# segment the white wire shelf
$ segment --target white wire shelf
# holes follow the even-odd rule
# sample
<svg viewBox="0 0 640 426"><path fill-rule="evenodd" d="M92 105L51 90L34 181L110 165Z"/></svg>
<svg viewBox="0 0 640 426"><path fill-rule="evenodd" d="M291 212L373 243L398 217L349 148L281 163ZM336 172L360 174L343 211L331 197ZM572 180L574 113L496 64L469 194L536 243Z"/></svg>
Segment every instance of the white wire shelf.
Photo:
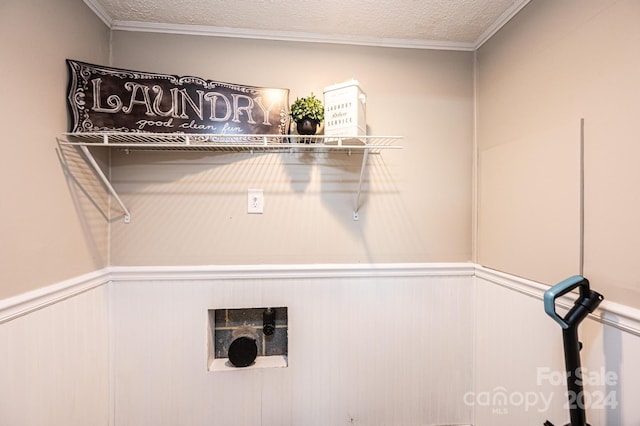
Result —
<svg viewBox="0 0 640 426"><path fill-rule="evenodd" d="M187 150L240 152L245 151L266 151L270 152L287 151L328 151L344 151L349 152L366 151L370 153L377 153L384 149L397 149L402 148L394 144L401 136L335 136L315 135L311 136L289 135L219 134L156 133L118 132L88 132L86 133L63 133L58 142L63 145L90 146L102 146L134 150Z"/></svg>
<svg viewBox="0 0 640 426"><path fill-rule="evenodd" d="M87 132L85 133L64 133L57 140L58 145L75 146L82 152L87 163L95 172L109 192L122 209L125 223L130 223L131 214L111 183L94 159L88 147L100 147L119 148L126 151L133 150L176 150L224 152L274 152L339 151L347 153L363 152L359 181L356 192L353 219L359 221L360 198L368 154L377 154L386 149L399 149L403 147L393 144L403 137L397 136L341 136L315 135L311 136L289 135L219 134L155 133L131 132Z"/></svg>

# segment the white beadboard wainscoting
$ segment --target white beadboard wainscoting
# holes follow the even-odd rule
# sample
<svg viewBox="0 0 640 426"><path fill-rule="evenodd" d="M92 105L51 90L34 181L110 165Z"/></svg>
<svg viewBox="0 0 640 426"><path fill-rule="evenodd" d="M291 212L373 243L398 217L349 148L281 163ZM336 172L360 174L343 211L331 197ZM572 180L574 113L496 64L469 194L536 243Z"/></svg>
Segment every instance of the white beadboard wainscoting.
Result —
<svg viewBox="0 0 640 426"><path fill-rule="evenodd" d="M113 405L110 398L111 378L110 357L108 271L100 271L86 275L19 296L0 301L0 426L95 426L109 425Z"/></svg>
<svg viewBox="0 0 640 426"><path fill-rule="evenodd" d="M472 388L473 368L473 264L458 265L396 265L229 268L217 270L169 269L117 269L118 280L112 291L116 422L117 426L160 425L263 425L282 426L467 424L472 420L472 408L463 404L463 395ZM288 308L288 368L280 368L208 372L207 367L208 309L283 306Z"/></svg>
<svg viewBox="0 0 640 426"><path fill-rule="evenodd" d="M402 426L468 424L483 426L541 425L547 419L560 426L568 421L563 384L557 384L558 374L564 371L560 326L545 315L541 298L546 286L468 263L438 264L158 267L113 267L0 302L0 425L25 426L255 425L294 426L361 425ZM583 365L593 373L585 388L593 398L587 417L591 425L640 425L640 407L635 403L640 375L640 316L637 311L605 301L580 327ZM289 310L289 367L207 372L208 309L261 307L286 306Z"/></svg>
<svg viewBox="0 0 640 426"><path fill-rule="evenodd" d="M475 407L475 426L542 425L547 419L557 426L569 423L566 387L560 376L565 370L561 327L544 312L542 297L548 286L477 266L475 279L476 304L475 327L475 389L473 395L467 395L467 401L473 402ZM587 419L591 426L623 426L640 425L640 407L637 402L640 390L640 312L608 301L605 299L594 313L582 322L579 328L579 337L584 346L581 352L582 366L586 372L584 385ZM557 300L558 312L563 315L572 303L567 296Z"/></svg>

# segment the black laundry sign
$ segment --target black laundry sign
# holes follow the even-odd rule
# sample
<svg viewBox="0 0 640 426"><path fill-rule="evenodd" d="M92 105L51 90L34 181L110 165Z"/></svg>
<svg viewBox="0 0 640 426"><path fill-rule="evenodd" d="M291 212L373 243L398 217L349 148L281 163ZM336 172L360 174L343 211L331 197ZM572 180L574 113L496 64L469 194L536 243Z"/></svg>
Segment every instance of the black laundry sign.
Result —
<svg viewBox="0 0 640 426"><path fill-rule="evenodd" d="M68 59L69 72L68 99L71 132L120 131L127 132L241 134L285 134L289 126L288 103L289 89L265 88L226 83L188 76L180 76L128 70L90 64Z"/></svg>

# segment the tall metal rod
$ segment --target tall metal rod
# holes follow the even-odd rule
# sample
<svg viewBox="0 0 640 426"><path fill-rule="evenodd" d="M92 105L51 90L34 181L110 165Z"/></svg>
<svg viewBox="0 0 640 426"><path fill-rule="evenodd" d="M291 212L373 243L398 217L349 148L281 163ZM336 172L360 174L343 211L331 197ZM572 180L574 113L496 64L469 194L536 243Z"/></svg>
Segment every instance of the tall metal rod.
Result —
<svg viewBox="0 0 640 426"><path fill-rule="evenodd" d="M124 213L124 222L129 224L131 216L130 213L105 175L100 167L97 163L87 147L83 145L80 145L80 149L81 149L85 157L96 173L101 180L103 184L120 206Z"/></svg>
<svg viewBox="0 0 640 426"><path fill-rule="evenodd" d="M584 181L585 177L584 142L584 118L580 118L580 123L580 191L579 198L580 208L579 216L580 214L579 223L579 242L580 246L579 257L579 275L584 276L584 238L585 226L584 222L585 210L585 194Z"/></svg>

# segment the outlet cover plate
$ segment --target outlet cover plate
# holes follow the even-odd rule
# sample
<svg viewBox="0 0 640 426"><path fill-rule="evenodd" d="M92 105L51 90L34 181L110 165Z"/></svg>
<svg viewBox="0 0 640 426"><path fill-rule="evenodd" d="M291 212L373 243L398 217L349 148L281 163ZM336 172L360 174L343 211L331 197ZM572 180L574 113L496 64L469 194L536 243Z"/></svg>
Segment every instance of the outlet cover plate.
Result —
<svg viewBox="0 0 640 426"><path fill-rule="evenodd" d="M248 214L262 214L264 209L264 194L263 189L258 189L248 188L247 206L247 210Z"/></svg>

